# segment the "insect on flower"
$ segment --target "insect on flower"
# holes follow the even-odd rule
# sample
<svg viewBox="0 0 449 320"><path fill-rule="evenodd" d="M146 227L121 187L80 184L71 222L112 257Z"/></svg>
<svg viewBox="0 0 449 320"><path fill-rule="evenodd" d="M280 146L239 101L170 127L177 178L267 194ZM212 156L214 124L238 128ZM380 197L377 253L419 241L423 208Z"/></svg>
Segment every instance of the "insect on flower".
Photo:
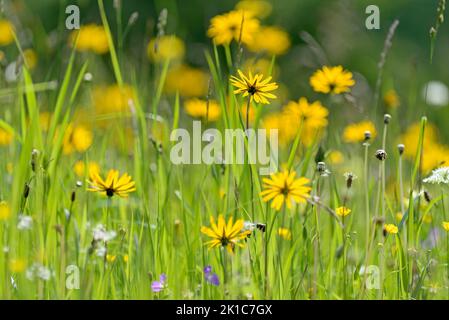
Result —
<svg viewBox="0 0 449 320"><path fill-rule="evenodd" d="M93 172L91 177L90 186L88 190L92 192L98 192L110 198L116 195L123 198L127 198L129 193L136 191L135 183L129 175L125 172L119 179L119 171L115 170L110 170L105 180L104 181L98 172Z"/></svg>

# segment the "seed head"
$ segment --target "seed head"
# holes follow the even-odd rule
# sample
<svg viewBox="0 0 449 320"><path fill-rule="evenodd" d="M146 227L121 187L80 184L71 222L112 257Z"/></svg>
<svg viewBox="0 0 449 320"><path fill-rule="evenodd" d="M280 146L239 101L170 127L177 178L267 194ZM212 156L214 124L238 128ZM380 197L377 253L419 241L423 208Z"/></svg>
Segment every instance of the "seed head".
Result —
<svg viewBox="0 0 449 320"><path fill-rule="evenodd" d="M369 141L371 139L371 135L372 136L370 131L365 131L364 134L365 142Z"/></svg>
<svg viewBox="0 0 449 320"><path fill-rule="evenodd" d="M387 158L387 154L385 150L381 149L380 149L376 151L375 156L378 160L383 161Z"/></svg>
<svg viewBox="0 0 449 320"><path fill-rule="evenodd" d="M399 154L401 155L403 154L405 149L405 145L403 144L398 144L397 149L398 147Z"/></svg>
<svg viewBox="0 0 449 320"><path fill-rule="evenodd" d="M387 125L389 124L391 119L391 115L389 114L385 114L384 117L384 124L388 124Z"/></svg>

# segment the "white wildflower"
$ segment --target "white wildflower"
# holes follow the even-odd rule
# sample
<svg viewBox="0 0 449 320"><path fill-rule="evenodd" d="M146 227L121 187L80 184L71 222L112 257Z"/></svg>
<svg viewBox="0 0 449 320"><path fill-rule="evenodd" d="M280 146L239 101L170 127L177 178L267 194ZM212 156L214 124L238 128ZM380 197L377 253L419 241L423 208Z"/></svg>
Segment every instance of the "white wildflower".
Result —
<svg viewBox="0 0 449 320"><path fill-rule="evenodd" d="M115 238L116 236L116 232L114 231L107 231L105 227L101 224L99 224L94 228L93 233L93 237L95 241L101 241L108 242Z"/></svg>
<svg viewBox="0 0 449 320"><path fill-rule="evenodd" d="M431 175L423 180L424 183L437 184L449 184L449 167L440 167L440 168L433 170Z"/></svg>
<svg viewBox="0 0 449 320"><path fill-rule="evenodd" d="M32 216L20 215L19 217L19 221L17 227L20 230L28 230L32 228L32 225L33 221L31 217Z"/></svg>

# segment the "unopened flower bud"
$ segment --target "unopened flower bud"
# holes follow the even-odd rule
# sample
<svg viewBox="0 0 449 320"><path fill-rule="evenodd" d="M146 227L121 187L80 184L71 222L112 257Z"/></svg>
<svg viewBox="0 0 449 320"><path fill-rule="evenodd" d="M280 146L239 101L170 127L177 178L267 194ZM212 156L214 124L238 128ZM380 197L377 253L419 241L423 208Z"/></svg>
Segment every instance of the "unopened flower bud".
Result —
<svg viewBox="0 0 449 320"><path fill-rule="evenodd" d="M380 149L376 151L375 156L378 160L383 161L387 158L387 154L385 150Z"/></svg>

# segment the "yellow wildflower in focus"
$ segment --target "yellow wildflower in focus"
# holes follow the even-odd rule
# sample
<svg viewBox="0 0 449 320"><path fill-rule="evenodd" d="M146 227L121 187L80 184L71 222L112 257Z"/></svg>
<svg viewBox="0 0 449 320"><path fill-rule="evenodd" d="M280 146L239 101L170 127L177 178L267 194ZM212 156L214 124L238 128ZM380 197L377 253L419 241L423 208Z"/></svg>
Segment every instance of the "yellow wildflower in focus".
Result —
<svg viewBox="0 0 449 320"><path fill-rule="evenodd" d="M365 139L365 132L368 131L371 133L371 139L373 139L377 136L377 132L374 124L370 121L361 121L363 122L354 123L349 125L345 127L343 134L343 138L344 142L349 143L354 143L363 142Z"/></svg>
<svg viewBox="0 0 449 320"><path fill-rule="evenodd" d="M443 221L442 225L445 231L449 232L449 222Z"/></svg>
<svg viewBox="0 0 449 320"><path fill-rule="evenodd" d="M97 114L120 113L129 111L129 106L130 100L135 100L135 91L131 86L127 85L120 86L113 84L115 85L103 86L99 86L94 88L92 96L93 100L93 104Z"/></svg>
<svg viewBox="0 0 449 320"><path fill-rule="evenodd" d="M106 256L106 260L108 263L112 263L115 262L116 258L116 255L107 254Z"/></svg>
<svg viewBox="0 0 449 320"><path fill-rule="evenodd" d="M23 54L25 62L25 65L31 70L35 68L38 62L38 58L36 52L32 49L27 49L25 50L24 50Z"/></svg>
<svg viewBox="0 0 449 320"><path fill-rule="evenodd" d="M3 201L1 201L0 204L0 221L8 220L9 219L11 215L11 211L9 206L7 202Z"/></svg>
<svg viewBox="0 0 449 320"><path fill-rule="evenodd" d="M398 232L398 227L396 225L392 224L385 224L383 229L384 229L385 232L389 234L397 234Z"/></svg>
<svg viewBox="0 0 449 320"><path fill-rule="evenodd" d="M25 260L21 259L11 259L9 262L9 270L13 273L20 273L24 272L26 268L26 264Z"/></svg>
<svg viewBox="0 0 449 320"><path fill-rule="evenodd" d="M320 129L326 127L328 123L327 117L329 113L327 109L318 101L311 103L308 102L306 98L300 98L298 102L291 101L286 105L285 110L286 114L294 118L298 123L302 122L304 126L309 128L316 129Z"/></svg>
<svg viewBox="0 0 449 320"><path fill-rule="evenodd" d="M211 100L208 101L195 98L188 100L184 104L184 106L186 113L195 118L201 118L208 121L214 121L218 120L221 114L221 109L217 101Z"/></svg>
<svg viewBox="0 0 449 320"><path fill-rule="evenodd" d="M256 74L255 76L250 72L247 78L241 70L238 70L239 78L231 75L231 84L235 87L234 94L240 94L244 97L250 96L251 102L254 98L255 103L269 104L268 99L276 99L275 95L268 92L278 89L278 85L274 82L270 82L273 77L270 76L263 80L263 74Z"/></svg>
<svg viewBox="0 0 449 320"><path fill-rule="evenodd" d="M238 241L244 239L252 232L250 231L242 231L244 224L243 219L240 219L233 223L233 218L230 216L227 225L223 215L219 215L217 225L211 215L210 220L211 227L201 226L201 232L211 238L213 239L205 243L210 248L215 248L220 246L225 247L232 254L236 245L243 247L245 245Z"/></svg>
<svg viewBox="0 0 449 320"><path fill-rule="evenodd" d="M89 178L91 179L90 184L88 191L97 192L110 198L116 195L123 198L127 198L130 193L136 191L135 183L130 176L126 172L119 178L119 171L115 170L110 170L107 175L106 179L104 181L98 172L93 172L93 175Z"/></svg>
<svg viewBox="0 0 449 320"><path fill-rule="evenodd" d="M63 140L63 153L67 155L71 154L74 152L84 152L92 145L93 139L93 132L83 125L79 125L69 124L65 132Z"/></svg>
<svg viewBox="0 0 449 320"><path fill-rule="evenodd" d="M255 34L259 29L259 21L246 11L238 10L240 11L233 11L220 15L215 16L211 19L209 28L207 34L210 38L213 38L214 43L218 45L226 45L230 44L232 40L246 44L252 43Z"/></svg>
<svg viewBox="0 0 449 320"><path fill-rule="evenodd" d="M151 39L148 45L147 49L147 53L150 60L158 63L163 62L167 60L180 60L184 57L185 51L185 46L183 41L179 38L173 35L168 35Z"/></svg>
<svg viewBox="0 0 449 320"><path fill-rule="evenodd" d="M350 209L346 207L342 206L343 207L337 207L335 211L338 216L343 217L347 216L348 215L351 213L351 209Z"/></svg>
<svg viewBox="0 0 449 320"><path fill-rule="evenodd" d="M271 55L282 55L286 53L290 47L291 43L288 33L282 29L278 27L274 26L268 26L266 27L261 27L259 32L255 33L254 37L252 42L248 43L248 49L254 52L265 52Z"/></svg>
<svg viewBox="0 0 449 320"><path fill-rule="evenodd" d="M344 162L344 157L343 153L337 150L332 150L328 155L329 162L334 165L336 165L340 164Z"/></svg>
<svg viewBox="0 0 449 320"><path fill-rule="evenodd" d="M292 208L292 203L305 203L310 196L311 187L306 185L310 183L309 179L302 177L295 179L296 173L297 172L285 170L281 172L271 174L270 178L263 178L264 185L264 189L260 194L263 198L261 199L265 202L271 201L271 207L278 211L282 208L284 202L289 210Z"/></svg>
<svg viewBox="0 0 449 320"><path fill-rule="evenodd" d="M260 0L242 0L237 3L235 7L237 10L241 10L246 12L251 15L256 17L263 18L269 16L272 10L272 6L268 1Z"/></svg>
<svg viewBox="0 0 449 320"><path fill-rule="evenodd" d="M74 166L74 171L77 176L81 178L87 176L91 177L96 173L98 174L100 171L100 167L98 163L96 162L89 162L87 166L87 171L86 168L85 161L77 161Z"/></svg>
<svg viewBox="0 0 449 320"><path fill-rule="evenodd" d="M209 79L209 75L201 69L193 68L186 65L180 65L173 68L168 71L164 88L167 93L174 94L177 92L184 97L199 97L204 96L208 93Z"/></svg>
<svg viewBox="0 0 449 320"><path fill-rule="evenodd" d="M346 70L341 66L330 67L325 65L322 69L318 70L311 76L310 80L310 84L314 91L323 93L328 94L339 94L349 92L351 87L355 85L352 73Z"/></svg>
<svg viewBox="0 0 449 320"><path fill-rule="evenodd" d="M400 100L395 90L390 90L386 92L383 98L384 103L387 108L390 109L395 109L399 107L400 105Z"/></svg>
<svg viewBox="0 0 449 320"><path fill-rule="evenodd" d="M285 240L291 240L292 237L291 232L288 228L279 228L278 231L278 235Z"/></svg>
<svg viewBox="0 0 449 320"><path fill-rule="evenodd" d="M0 128L0 146L6 146L10 144L12 142L13 138L13 133L1 127Z"/></svg>
<svg viewBox="0 0 449 320"><path fill-rule="evenodd" d="M75 45L75 42L78 36L75 49L82 52L91 51L97 54L106 54L109 50L109 46L106 32L103 26L94 24L89 24L83 26L78 30L72 32L69 38L69 42L71 46Z"/></svg>
<svg viewBox="0 0 449 320"><path fill-rule="evenodd" d="M12 24L12 23L7 20L3 19L0 19L0 46L5 46L10 44L14 41L14 37L13 32L14 34L14 28Z"/></svg>

